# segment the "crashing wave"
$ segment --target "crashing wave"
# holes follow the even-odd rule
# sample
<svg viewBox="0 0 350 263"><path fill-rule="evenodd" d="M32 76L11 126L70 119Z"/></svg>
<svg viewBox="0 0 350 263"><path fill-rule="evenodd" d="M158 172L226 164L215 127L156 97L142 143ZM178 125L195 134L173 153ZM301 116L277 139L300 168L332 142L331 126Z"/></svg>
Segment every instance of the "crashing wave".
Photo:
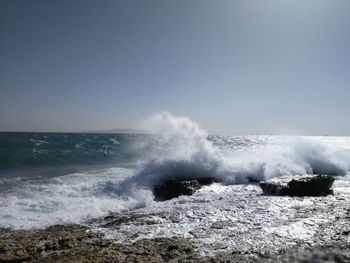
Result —
<svg viewBox="0 0 350 263"><path fill-rule="evenodd" d="M228 184L243 183L252 180L260 181L283 175L314 173L336 175L346 175L350 169L350 149L320 142L311 140L305 137L279 137L279 143L272 145L268 145L259 152L233 152L224 154L208 137L208 132L198 124L185 117L179 117L166 112L155 115L147 122L147 126L152 132L157 134L157 141L153 151L141 163L134 177L130 178L128 183L135 183L149 187L170 179L193 179L212 176Z"/></svg>

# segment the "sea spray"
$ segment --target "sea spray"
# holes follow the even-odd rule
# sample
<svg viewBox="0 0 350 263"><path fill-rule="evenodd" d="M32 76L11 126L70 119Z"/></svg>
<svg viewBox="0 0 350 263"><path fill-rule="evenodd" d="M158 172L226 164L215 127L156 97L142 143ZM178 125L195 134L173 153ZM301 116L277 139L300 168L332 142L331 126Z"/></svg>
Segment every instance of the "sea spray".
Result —
<svg viewBox="0 0 350 263"><path fill-rule="evenodd" d="M173 115L168 112L164 112L152 116L144 125L147 129L156 134L157 141L154 147L154 151L150 153L145 158L140 164L135 176L131 179L141 185L153 186L164 180L174 179L191 178L195 179L201 177L214 176L218 173L216 171L221 163L222 158L221 153L218 148L213 145L212 141L208 140L208 132L190 119L186 117L180 117Z"/></svg>
<svg viewBox="0 0 350 263"><path fill-rule="evenodd" d="M279 136L276 144L268 145L258 152L233 152L224 154L208 137L208 132L195 122L186 117L175 116L168 112L164 112L152 116L144 126L157 135L157 140L154 151L147 156L141 163L134 177L130 178L129 183L136 183L140 185L150 187L170 179L195 179L201 177L214 177L227 184L244 183L251 180L259 181L278 176L287 175L311 173L338 175L344 175L349 172L350 162L350 149L318 141L314 141L304 137Z"/></svg>
<svg viewBox="0 0 350 263"><path fill-rule="evenodd" d="M160 160L162 159L181 160L190 161L196 159L205 161L212 160L214 155L221 155L218 150L208 138L209 135L207 131L198 124L187 117L181 117L173 115L168 112L162 112L164 113L155 114L144 122L144 127L152 133L157 134L157 141L155 146L156 150L153 155L147 157Z"/></svg>

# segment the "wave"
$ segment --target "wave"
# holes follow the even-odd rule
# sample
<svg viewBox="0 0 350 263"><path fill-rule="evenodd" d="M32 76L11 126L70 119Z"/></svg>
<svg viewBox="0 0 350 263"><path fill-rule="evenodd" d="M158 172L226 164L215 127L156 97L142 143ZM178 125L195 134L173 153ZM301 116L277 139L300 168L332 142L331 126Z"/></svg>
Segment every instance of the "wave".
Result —
<svg viewBox="0 0 350 263"><path fill-rule="evenodd" d="M122 212L128 210L147 206L153 200L151 191L127 188L120 192L112 191L107 186L117 185L123 180L133 174L133 170L124 168L109 168L105 169L75 173L50 179L44 182L36 181L30 181L22 182L10 191L1 194L0 217L0 227L16 229L23 229L44 228L51 225L60 224L66 224L83 223L87 220L104 216L112 212Z"/></svg>
<svg viewBox="0 0 350 263"><path fill-rule="evenodd" d="M268 137L270 142L263 144L262 148L257 150L248 148L244 151L238 152L233 148L229 151L223 151L209 139L208 132L199 125L188 118L175 116L167 112L156 114L147 121L147 128L157 134L157 151L150 153L147 159L142 161L134 177L129 178L125 184L135 184L147 187L152 187L166 180L173 179L187 179L211 176L227 184L245 183L251 180L260 181L284 175L304 174L308 173L329 174L339 176L348 174L350 170L350 147L348 139L345 147L331 141L327 143L319 137L291 137L287 136L267 137L262 137L265 141ZM244 140L245 136L240 138Z"/></svg>

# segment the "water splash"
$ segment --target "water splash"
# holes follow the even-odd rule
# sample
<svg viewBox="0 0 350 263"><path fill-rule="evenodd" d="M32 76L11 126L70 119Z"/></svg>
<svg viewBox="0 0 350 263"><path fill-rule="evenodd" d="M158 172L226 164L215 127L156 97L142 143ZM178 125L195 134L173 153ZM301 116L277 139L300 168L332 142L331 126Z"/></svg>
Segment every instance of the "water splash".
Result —
<svg viewBox="0 0 350 263"><path fill-rule="evenodd" d="M326 143L321 140L313 140L314 137L300 137L278 136L273 139L273 143L269 143L258 151L229 152L223 153L208 137L208 132L197 123L186 117L175 116L168 112L164 112L152 116L147 122L146 127L157 135L157 141L153 151L142 161L136 174L129 183L135 183L149 187L169 179L194 178L212 176L228 184L243 183L252 180L260 181L278 176L311 173L316 173L336 175L346 175L350 169L350 147L340 146L333 143Z"/></svg>

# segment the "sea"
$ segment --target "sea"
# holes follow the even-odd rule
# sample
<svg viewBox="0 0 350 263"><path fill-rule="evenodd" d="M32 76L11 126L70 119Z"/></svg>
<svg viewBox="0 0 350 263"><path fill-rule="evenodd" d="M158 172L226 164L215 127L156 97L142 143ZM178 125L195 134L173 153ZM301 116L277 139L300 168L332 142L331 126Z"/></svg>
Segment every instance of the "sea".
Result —
<svg viewBox="0 0 350 263"><path fill-rule="evenodd" d="M231 231L254 229L259 225L265 229L265 236L269 234L289 235L290 239L312 237L317 224L324 222L329 216L326 211L318 215L303 216L300 220L295 220L295 213L314 205L315 199L301 199L269 197L263 195L258 185L250 183L284 175L309 174L330 174L336 176L335 192L349 201L350 145L350 137L318 136L292 136L258 135L223 136L209 134L202 126L188 118L173 116L167 112L154 117L148 122L149 132L140 134L90 133L0 132L0 227L15 229L37 229L59 224L78 224L87 225L96 230L105 231L106 235L121 242L129 242L144 238L181 236L198 239L205 243L213 244L213 239L226 244ZM215 177L221 182L202 188L192 196L185 196L162 202L155 199L152 191L155 186L169 179L184 178L198 178L206 176ZM121 215L130 213L147 214L158 224L127 225L124 230L105 229L98 224L98 219L111 215ZM157 216L165 212L177 215L177 220L169 221L167 217ZM225 221L225 231L210 226L219 226Z"/></svg>

